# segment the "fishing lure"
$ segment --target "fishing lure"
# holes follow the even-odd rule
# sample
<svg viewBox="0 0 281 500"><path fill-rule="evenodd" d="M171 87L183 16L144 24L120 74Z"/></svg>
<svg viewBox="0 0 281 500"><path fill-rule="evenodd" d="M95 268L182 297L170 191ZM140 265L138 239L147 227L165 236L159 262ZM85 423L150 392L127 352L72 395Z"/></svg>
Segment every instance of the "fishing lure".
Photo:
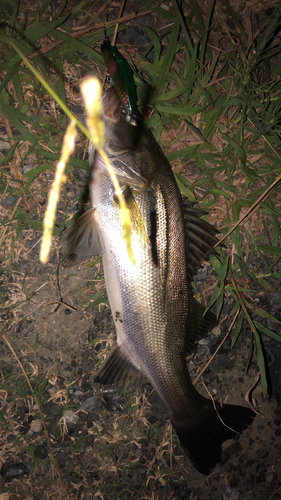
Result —
<svg viewBox="0 0 281 500"><path fill-rule="evenodd" d="M136 91L135 84L131 69L127 61L118 50L116 47L112 46L108 38L105 37L101 49L101 53L103 57L109 74L126 111L126 120L132 125L137 125L136 102Z"/></svg>

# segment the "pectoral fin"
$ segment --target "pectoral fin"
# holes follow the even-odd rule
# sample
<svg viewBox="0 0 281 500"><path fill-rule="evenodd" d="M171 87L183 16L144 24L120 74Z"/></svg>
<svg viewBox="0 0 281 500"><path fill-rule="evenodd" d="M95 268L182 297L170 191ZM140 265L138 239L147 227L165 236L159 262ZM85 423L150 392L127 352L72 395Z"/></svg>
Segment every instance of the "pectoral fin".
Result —
<svg viewBox="0 0 281 500"><path fill-rule="evenodd" d="M92 208L85 213L72 225L67 229L62 240L62 248L64 252L69 255L72 254L76 254L81 256L96 255L101 255L104 251L104 244L96 221L94 217L94 213L95 209Z"/></svg>

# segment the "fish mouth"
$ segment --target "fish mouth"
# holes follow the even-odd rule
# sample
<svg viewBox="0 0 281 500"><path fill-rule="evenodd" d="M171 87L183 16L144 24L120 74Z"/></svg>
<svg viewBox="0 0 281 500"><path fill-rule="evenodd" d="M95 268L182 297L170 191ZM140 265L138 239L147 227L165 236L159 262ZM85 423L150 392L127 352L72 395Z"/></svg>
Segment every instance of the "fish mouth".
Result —
<svg viewBox="0 0 281 500"><path fill-rule="evenodd" d="M103 96L102 98L104 111L104 117L116 123L120 118L122 113L122 107L123 109L122 103L118 94L114 87L110 87L107 91Z"/></svg>

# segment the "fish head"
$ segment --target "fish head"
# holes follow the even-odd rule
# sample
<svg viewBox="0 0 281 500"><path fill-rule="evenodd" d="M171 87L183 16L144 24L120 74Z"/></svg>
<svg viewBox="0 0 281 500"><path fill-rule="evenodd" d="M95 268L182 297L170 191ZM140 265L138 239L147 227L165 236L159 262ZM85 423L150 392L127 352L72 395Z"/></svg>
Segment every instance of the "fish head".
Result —
<svg viewBox="0 0 281 500"><path fill-rule="evenodd" d="M123 105L118 93L113 85L106 92L103 97L103 101L105 130L105 149L111 164L111 166L120 183L121 189L125 189L128 185L134 194L140 193L144 189L148 189L157 174L159 166L159 147L153 140L149 131L147 131L141 117L134 114L129 114ZM90 143L89 150L90 176L94 183L90 183L90 193L92 193L92 188L95 188L98 172L102 175L107 172L107 168L101 156L95 154L94 145ZM90 195L94 200L94 194Z"/></svg>

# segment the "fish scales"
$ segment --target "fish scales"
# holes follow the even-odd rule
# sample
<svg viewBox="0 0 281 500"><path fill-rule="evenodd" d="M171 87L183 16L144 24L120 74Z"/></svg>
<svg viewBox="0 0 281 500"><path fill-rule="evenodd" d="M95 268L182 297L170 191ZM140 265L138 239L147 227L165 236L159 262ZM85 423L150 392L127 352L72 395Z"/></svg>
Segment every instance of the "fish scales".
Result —
<svg viewBox="0 0 281 500"><path fill-rule="evenodd" d="M194 388L187 369L186 356L197 338L201 338L217 321L210 311L203 317L203 307L192 297L190 281L201 262L212 250L216 241L214 228L200 219L201 214L189 203L183 203L169 163L151 134L139 118L136 126L127 121L115 88L111 88L104 96L104 110L106 130L106 151L119 181L131 215L132 248L135 256L135 264L131 261L123 235L119 205L111 178L101 158L90 144L90 190L92 209L81 217L66 233L62 245L67 253L93 254L102 253L105 281L110 305L116 328L117 341L98 371L96 380L106 384L120 382L131 374L140 373L148 379L166 406L181 443L188 452L192 461L199 471L206 474L221 460L221 444L247 427L255 416L251 409L233 405L225 405L215 410L212 402L199 394Z"/></svg>

